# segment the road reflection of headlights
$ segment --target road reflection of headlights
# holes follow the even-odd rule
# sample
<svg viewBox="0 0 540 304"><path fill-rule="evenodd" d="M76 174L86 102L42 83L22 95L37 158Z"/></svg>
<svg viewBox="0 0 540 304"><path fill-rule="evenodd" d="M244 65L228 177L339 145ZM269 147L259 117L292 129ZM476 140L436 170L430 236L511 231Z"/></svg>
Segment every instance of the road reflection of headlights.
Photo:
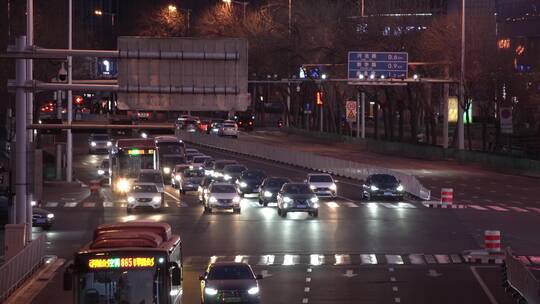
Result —
<svg viewBox="0 0 540 304"><path fill-rule="evenodd" d="M376 186L374 185L373 185L370 186L371 191L376 191L380 189Z"/></svg>
<svg viewBox="0 0 540 304"><path fill-rule="evenodd" d="M264 193L264 197L272 197L272 193L269 191L265 191Z"/></svg>
<svg viewBox="0 0 540 304"><path fill-rule="evenodd" d="M333 183L329 188L331 189L329 190L336 191L337 187L335 183Z"/></svg>
<svg viewBox="0 0 540 304"><path fill-rule="evenodd" d="M403 185L399 184L397 188L395 189L400 192L404 191L404 189Z"/></svg>

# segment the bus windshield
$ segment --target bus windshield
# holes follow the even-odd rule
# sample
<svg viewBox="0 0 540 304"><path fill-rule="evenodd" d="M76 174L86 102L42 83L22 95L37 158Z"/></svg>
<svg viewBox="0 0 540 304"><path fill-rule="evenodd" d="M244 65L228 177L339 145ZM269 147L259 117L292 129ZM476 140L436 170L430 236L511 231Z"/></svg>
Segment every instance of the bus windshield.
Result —
<svg viewBox="0 0 540 304"><path fill-rule="evenodd" d="M184 147L185 147L183 143L175 142L163 142L161 143L157 143L158 150L160 155L171 154L185 155L184 154Z"/></svg>
<svg viewBox="0 0 540 304"><path fill-rule="evenodd" d="M80 274L78 282L79 298L78 303L90 304L111 303L125 304L130 303L139 303L152 304L165 303L164 293L161 289L164 285L160 268L150 268L146 269L121 269L90 271Z"/></svg>
<svg viewBox="0 0 540 304"><path fill-rule="evenodd" d="M119 167L119 171L120 175L129 177L136 178L138 174L141 169L153 169L154 163L153 154L143 154L135 155L126 153L123 151L118 152Z"/></svg>

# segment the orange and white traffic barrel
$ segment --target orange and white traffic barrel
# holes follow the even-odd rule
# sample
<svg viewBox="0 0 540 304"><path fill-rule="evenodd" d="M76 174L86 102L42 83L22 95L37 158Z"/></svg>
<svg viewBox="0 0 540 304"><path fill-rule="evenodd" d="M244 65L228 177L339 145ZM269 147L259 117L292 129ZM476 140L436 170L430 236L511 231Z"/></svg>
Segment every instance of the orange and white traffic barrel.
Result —
<svg viewBox="0 0 540 304"><path fill-rule="evenodd" d="M442 205L452 205L453 203L453 189L451 188L442 188L441 191L441 201Z"/></svg>
<svg viewBox="0 0 540 304"><path fill-rule="evenodd" d="M496 230L486 230L484 236L484 241L485 249L489 252L500 252L501 250L501 236L500 231Z"/></svg>

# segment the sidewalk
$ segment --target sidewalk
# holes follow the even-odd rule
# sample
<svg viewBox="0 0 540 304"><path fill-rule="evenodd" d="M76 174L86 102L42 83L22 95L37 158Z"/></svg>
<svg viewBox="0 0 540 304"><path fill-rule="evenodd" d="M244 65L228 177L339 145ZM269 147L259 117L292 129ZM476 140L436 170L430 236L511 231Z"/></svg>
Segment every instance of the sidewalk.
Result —
<svg viewBox="0 0 540 304"><path fill-rule="evenodd" d="M83 184L79 182L71 182L71 183L60 181L45 181L43 187L43 197L41 202L42 204L49 203L72 203L77 204L85 199L90 196L91 192L87 185Z"/></svg>
<svg viewBox="0 0 540 304"><path fill-rule="evenodd" d="M335 158L354 161L360 163L378 166L402 172L416 176L422 183L432 191L432 197L438 200L441 188L454 188L454 202L487 203L511 202L519 205L527 203L540 204L540 187L538 187L538 179L515 175L510 175L483 168L478 165L462 164L455 161L441 161L404 158L365 151L360 146L349 143L310 138L294 135L279 131L266 131L262 130L249 133L242 133L238 140L248 143L262 143L277 146L286 147L298 153L308 152Z"/></svg>

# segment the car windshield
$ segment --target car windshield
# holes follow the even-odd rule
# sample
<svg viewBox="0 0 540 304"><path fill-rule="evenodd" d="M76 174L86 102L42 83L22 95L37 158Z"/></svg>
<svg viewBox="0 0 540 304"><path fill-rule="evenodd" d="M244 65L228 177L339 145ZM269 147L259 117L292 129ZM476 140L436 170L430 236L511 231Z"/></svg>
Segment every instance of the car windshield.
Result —
<svg viewBox="0 0 540 304"><path fill-rule="evenodd" d="M234 124L226 123L228 124L223 124L223 127L228 128L234 128L237 126Z"/></svg>
<svg viewBox="0 0 540 304"><path fill-rule="evenodd" d="M265 174L263 172L259 171L247 171L243 173L242 177L246 179L263 179L265 178Z"/></svg>
<svg viewBox="0 0 540 304"><path fill-rule="evenodd" d="M153 193L157 192L157 189L155 185L134 185L131 190L131 192L138 193Z"/></svg>
<svg viewBox="0 0 540 304"><path fill-rule="evenodd" d="M199 164L201 164L205 162L207 158L208 157L194 157L192 161L192 163Z"/></svg>
<svg viewBox="0 0 540 304"><path fill-rule="evenodd" d="M186 150L186 154L195 154L200 153L197 149L189 148L187 149Z"/></svg>
<svg viewBox="0 0 540 304"><path fill-rule="evenodd" d="M181 154L185 151L183 151L184 147L184 143L176 142L161 142L157 144L157 145L160 155L167 154Z"/></svg>
<svg viewBox="0 0 540 304"><path fill-rule="evenodd" d="M197 170L187 169L186 171L185 169L183 173L185 177L204 177L205 174L204 173L202 170Z"/></svg>
<svg viewBox="0 0 540 304"><path fill-rule="evenodd" d="M208 280L239 280L254 279L254 275L248 266L242 265L217 265L219 266L214 266L210 268L208 275Z"/></svg>
<svg viewBox="0 0 540 304"><path fill-rule="evenodd" d="M78 299L77 303L89 304L106 303L166 303L158 288L164 284L162 272L158 269L117 269L108 271L92 271L81 273L78 280Z"/></svg>
<svg viewBox="0 0 540 304"><path fill-rule="evenodd" d="M230 166L226 166L224 169L225 172L235 173L239 173L244 171L248 169L244 166L240 165L228 165Z"/></svg>
<svg viewBox="0 0 540 304"><path fill-rule="evenodd" d="M287 179L270 179L266 185L269 187L276 188L280 188L286 183L290 181Z"/></svg>
<svg viewBox="0 0 540 304"><path fill-rule="evenodd" d="M92 138L92 140L101 141L105 141L109 140L109 136L107 135L93 135Z"/></svg>
<svg viewBox="0 0 540 304"><path fill-rule="evenodd" d="M226 161L224 162L217 162L214 164L215 168L215 169L220 170L222 170L225 166L237 163L234 161Z"/></svg>
<svg viewBox="0 0 540 304"><path fill-rule="evenodd" d="M385 174L376 174L378 175L373 175L371 178L372 183L381 184L390 184L397 183L397 179L394 176Z"/></svg>
<svg viewBox="0 0 540 304"><path fill-rule="evenodd" d="M147 183L163 183L163 179L161 174L159 173L140 173L138 181L140 182Z"/></svg>
<svg viewBox="0 0 540 304"><path fill-rule="evenodd" d="M165 157L164 155L164 164L168 165L172 165L181 164L186 162L184 157L178 156L174 156L176 155L170 156L166 155Z"/></svg>
<svg viewBox="0 0 540 304"><path fill-rule="evenodd" d="M332 182L333 181L331 177L332 176L326 175L313 175L309 177L309 182L316 182L314 183L320 182L324 183L328 182Z"/></svg>
<svg viewBox="0 0 540 304"><path fill-rule="evenodd" d="M283 191L288 194L308 194L312 193L311 190L308 185L304 184L287 184L289 185L285 185Z"/></svg>
<svg viewBox="0 0 540 304"><path fill-rule="evenodd" d="M235 193L236 191L235 187L232 185L212 185L211 190L212 193Z"/></svg>

